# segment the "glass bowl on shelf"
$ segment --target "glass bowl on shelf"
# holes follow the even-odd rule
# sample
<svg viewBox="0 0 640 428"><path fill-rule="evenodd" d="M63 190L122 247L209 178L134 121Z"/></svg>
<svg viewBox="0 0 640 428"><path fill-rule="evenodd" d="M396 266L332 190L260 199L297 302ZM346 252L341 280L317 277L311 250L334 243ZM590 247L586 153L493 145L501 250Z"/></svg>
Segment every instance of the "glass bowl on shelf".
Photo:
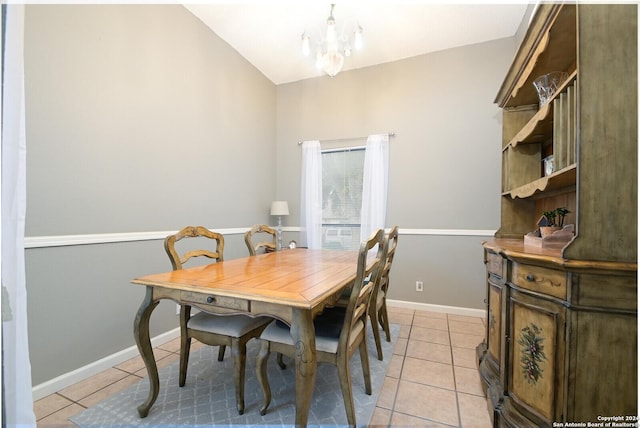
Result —
<svg viewBox="0 0 640 428"><path fill-rule="evenodd" d="M544 175L547 176L551 175L554 171L554 157L555 156L551 155L546 157L543 160L544 171Z"/></svg>
<svg viewBox="0 0 640 428"><path fill-rule="evenodd" d="M532 82L538 94L540 107L543 107L554 95L558 89L569 77L568 73L560 71L556 71L541 76L537 78Z"/></svg>

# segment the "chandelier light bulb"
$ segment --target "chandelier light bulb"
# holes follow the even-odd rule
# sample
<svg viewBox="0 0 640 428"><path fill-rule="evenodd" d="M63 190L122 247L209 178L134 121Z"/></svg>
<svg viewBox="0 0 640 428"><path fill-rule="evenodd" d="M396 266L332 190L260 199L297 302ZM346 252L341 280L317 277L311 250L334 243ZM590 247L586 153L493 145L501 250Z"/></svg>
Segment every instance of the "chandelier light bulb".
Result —
<svg viewBox="0 0 640 428"><path fill-rule="evenodd" d="M302 52L304 56L309 56L310 52L310 39L309 35L305 32L302 35Z"/></svg>
<svg viewBox="0 0 640 428"><path fill-rule="evenodd" d="M339 73L343 67L344 59L343 55L337 52L331 52L324 55L323 60L323 68L325 72L331 77L333 77Z"/></svg>
<svg viewBox="0 0 640 428"><path fill-rule="evenodd" d="M326 39L328 43L338 42L337 41L337 35L335 27L335 22L331 23L331 25L328 21L327 26L327 34Z"/></svg>
<svg viewBox="0 0 640 428"><path fill-rule="evenodd" d="M358 27L355 32L354 38L354 42L355 48L359 50L360 49L362 48L362 27L358 25Z"/></svg>
<svg viewBox="0 0 640 428"><path fill-rule="evenodd" d="M320 48L319 47L316 55L316 59L315 66L317 70L322 70L323 66L323 55Z"/></svg>
<svg viewBox="0 0 640 428"><path fill-rule="evenodd" d="M337 51L338 39L336 30L335 25L335 21L331 20L327 20L327 33L326 35L327 51Z"/></svg>

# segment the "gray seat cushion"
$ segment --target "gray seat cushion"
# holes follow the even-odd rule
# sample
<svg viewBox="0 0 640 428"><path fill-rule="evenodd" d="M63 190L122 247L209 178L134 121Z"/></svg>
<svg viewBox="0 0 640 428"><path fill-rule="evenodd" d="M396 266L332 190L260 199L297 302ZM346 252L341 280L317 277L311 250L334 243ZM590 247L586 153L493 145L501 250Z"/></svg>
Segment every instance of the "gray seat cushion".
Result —
<svg viewBox="0 0 640 428"><path fill-rule="evenodd" d="M316 350L332 353L337 352L338 344L344 321L344 316L345 312L344 308L335 307L333 308L328 308L314 320L314 324L316 339ZM289 326L279 320L270 324L263 332L260 338L265 340L287 344L293 346L293 339L291 338Z"/></svg>
<svg viewBox="0 0 640 428"><path fill-rule="evenodd" d="M244 315L213 315L203 312L199 312L191 317L187 323L188 328L198 330L234 337L240 337L256 327L270 322L273 319L269 317L258 317L254 318Z"/></svg>

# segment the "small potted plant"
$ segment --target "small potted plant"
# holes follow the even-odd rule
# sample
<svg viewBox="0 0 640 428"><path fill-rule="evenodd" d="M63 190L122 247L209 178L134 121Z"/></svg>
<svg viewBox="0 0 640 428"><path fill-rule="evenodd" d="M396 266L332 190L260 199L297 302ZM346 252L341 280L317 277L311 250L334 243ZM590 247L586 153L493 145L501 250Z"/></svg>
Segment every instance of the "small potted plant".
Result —
<svg viewBox="0 0 640 428"><path fill-rule="evenodd" d="M555 210L559 220L558 219L558 224L560 228L564 227L565 216L571 212L567 209L563 207L560 208L558 208Z"/></svg>
<svg viewBox="0 0 640 428"><path fill-rule="evenodd" d="M543 238L552 234L557 231L562 229L564 225L564 221L566 216L570 211L563 207L550 211L544 211L542 214L545 220L540 223L540 234ZM559 220L556 224L556 217Z"/></svg>

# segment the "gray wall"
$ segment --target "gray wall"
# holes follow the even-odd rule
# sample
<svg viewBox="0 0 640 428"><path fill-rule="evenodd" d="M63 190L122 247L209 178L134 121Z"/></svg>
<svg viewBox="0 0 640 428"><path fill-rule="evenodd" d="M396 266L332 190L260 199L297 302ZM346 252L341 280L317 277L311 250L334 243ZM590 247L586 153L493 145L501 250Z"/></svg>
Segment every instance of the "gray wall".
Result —
<svg viewBox="0 0 640 428"><path fill-rule="evenodd" d="M491 103L515 51L515 38L458 48L355 71L276 86L181 6L169 5L27 5L25 47L27 114L27 237L177 230L186 224L201 224L215 229L247 227L257 222L274 223L267 213L272 199L288 199L291 215L283 219L285 226L299 226L300 140L349 137L392 131L389 209L387 224L404 228L392 276L392 299L481 309L483 296L482 237L431 234L430 229L496 229L499 223L500 111ZM134 277L170 268L160 240L28 249L26 253L30 352L34 386L134 345L131 323L145 291L129 281ZM152 316L152 336L178 327L174 304L164 301ZM240 257L246 253L240 234L227 237L226 258ZM416 279L424 280L425 292L413 292ZM286 232L284 240L297 239L297 232Z"/></svg>
<svg viewBox="0 0 640 428"><path fill-rule="evenodd" d="M290 200L289 222L297 222L299 217L300 148L297 142L302 140L344 138L392 131L397 134L390 142L390 169L387 226L398 225L401 229L415 229L400 237L389 297L396 300L479 309L483 307L484 291L481 241L487 237L431 235L426 229L495 230L499 225L501 114L493 100L513 56L516 40L509 38L434 53L368 68L341 73L334 78L321 77L278 86L277 140L278 198ZM415 292L415 280L424 280L425 292Z"/></svg>
<svg viewBox="0 0 640 428"><path fill-rule="evenodd" d="M27 237L41 236L177 230L187 224L200 224L213 228L234 228L269 221L268 208L275 195L275 120L276 86L180 5L84 5L68 6L26 5L25 46L27 152ZM171 268L160 241L30 249L26 251L29 337L34 386L133 345L132 320L145 292L142 287L128 283L134 277ZM164 301L152 317L152 336L178 326L174 304ZM227 240L226 258L247 253L242 239L235 236Z"/></svg>

